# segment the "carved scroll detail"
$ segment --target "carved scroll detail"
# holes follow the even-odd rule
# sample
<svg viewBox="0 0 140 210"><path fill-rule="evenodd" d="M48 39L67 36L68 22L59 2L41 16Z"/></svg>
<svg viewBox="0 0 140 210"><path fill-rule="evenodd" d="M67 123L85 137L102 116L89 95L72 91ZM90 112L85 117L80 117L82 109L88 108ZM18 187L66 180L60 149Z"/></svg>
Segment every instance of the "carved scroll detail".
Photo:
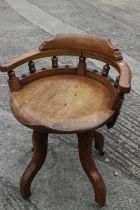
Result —
<svg viewBox="0 0 140 210"><path fill-rule="evenodd" d="M44 51L45 47L47 43L48 42L44 40L41 44L39 48L40 51Z"/></svg>
<svg viewBox="0 0 140 210"><path fill-rule="evenodd" d="M75 34L66 33L62 34L58 34L54 37L48 40L43 42L39 48L40 51L55 50L61 49L68 50L78 50L85 51L93 53L97 53L109 57L116 61L124 59L123 58L120 51L112 45L111 41L107 38L102 37L93 35L81 34Z"/></svg>

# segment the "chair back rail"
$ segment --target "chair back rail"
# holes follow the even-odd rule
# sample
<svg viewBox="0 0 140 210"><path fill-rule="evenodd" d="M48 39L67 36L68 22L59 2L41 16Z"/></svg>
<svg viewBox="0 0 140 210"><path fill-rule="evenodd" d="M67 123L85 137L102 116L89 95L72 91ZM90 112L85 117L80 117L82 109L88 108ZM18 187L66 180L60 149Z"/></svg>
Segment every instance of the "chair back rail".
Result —
<svg viewBox="0 0 140 210"><path fill-rule="evenodd" d="M66 33L62 34L58 34L54 37L48 40L43 42L39 48L39 51L37 51L23 55L13 60L6 64L0 65L0 71L9 73L9 75L12 75L11 79L15 78L12 76L14 75L11 71L21 65L28 62L30 72L35 70L32 61L38 59L46 57L55 57L55 59L52 59L52 66L53 68L58 67L58 59L56 63L56 56L78 56L79 58L78 70L78 74L84 74L84 71L86 71L86 66L85 62L83 63L82 59L89 58L95 59L103 62L114 67L118 71L120 75L118 83L118 91L122 93L127 93L130 91L131 85L131 72L129 66L124 62L121 54L119 50L112 45L109 39L98 36L82 34L69 34Z"/></svg>

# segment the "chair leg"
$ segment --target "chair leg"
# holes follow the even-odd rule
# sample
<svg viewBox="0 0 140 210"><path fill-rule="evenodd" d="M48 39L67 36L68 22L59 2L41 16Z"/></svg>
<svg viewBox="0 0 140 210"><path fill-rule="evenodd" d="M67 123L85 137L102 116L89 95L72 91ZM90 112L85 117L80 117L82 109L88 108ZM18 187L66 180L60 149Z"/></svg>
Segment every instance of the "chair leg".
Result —
<svg viewBox="0 0 140 210"><path fill-rule="evenodd" d="M79 133L77 134L78 138L79 154L80 160L84 170L85 171L93 186L95 193L95 201L99 204L103 206L105 205L106 199L106 194L105 185L103 180L102 177L98 171L98 170L92 157L92 150L93 132L91 131L90 131L83 133Z"/></svg>
<svg viewBox="0 0 140 210"><path fill-rule="evenodd" d="M93 134L95 142L95 149L98 150L101 155L104 155L103 146L104 148L104 137L102 133L101 135L101 133L94 130Z"/></svg>
<svg viewBox="0 0 140 210"><path fill-rule="evenodd" d="M31 149L33 153L34 151L34 134L32 134L32 143L33 147Z"/></svg>
<svg viewBox="0 0 140 210"><path fill-rule="evenodd" d="M20 191L23 198L26 199L31 195L30 187L33 180L36 175L42 166L45 160L47 154L48 140L48 134L42 133L34 130L33 133L33 141L34 151L32 159L22 176L20 182Z"/></svg>

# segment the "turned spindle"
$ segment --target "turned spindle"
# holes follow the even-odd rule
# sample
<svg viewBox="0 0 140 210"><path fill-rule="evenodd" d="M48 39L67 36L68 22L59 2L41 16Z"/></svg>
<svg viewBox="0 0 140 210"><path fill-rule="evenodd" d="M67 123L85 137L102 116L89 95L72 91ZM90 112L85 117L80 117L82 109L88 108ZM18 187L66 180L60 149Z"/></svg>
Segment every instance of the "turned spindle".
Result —
<svg viewBox="0 0 140 210"><path fill-rule="evenodd" d="M109 72L110 68L109 64L107 64L103 66L102 76L107 77Z"/></svg>
<svg viewBox="0 0 140 210"><path fill-rule="evenodd" d="M86 59L87 58L80 56L79 58L79 62L77 70L77 73L80 75L84 75L84 73L86 69L86 61L85 63Z"/></svg>
<svg viewBox="0 0 140 210"><path fill-rule="evenodd" d="M33 61L29 61L29 63L28 64L30 73L35 73L36 72L35 63Z"/></svg>
<svg viewBox="0 0 140 210"><path fill-rule="evenodd" d="M17 79L15 72L12 70L10 71L8 71L9 80L13 80Z"/></svg>
<svg viewBox="0 0 140 210"><path fill-rule="evenodd" d="M58 68L58 58L55 56L53 56L52 59L52 68Z"/></svg>
<svg viewBox="0 0 140 210"><path fill-rule="evenodd" d="M117 88L118 88L120 77L121 76L117 76L115 82L114 83L114 87Z"/></svg>

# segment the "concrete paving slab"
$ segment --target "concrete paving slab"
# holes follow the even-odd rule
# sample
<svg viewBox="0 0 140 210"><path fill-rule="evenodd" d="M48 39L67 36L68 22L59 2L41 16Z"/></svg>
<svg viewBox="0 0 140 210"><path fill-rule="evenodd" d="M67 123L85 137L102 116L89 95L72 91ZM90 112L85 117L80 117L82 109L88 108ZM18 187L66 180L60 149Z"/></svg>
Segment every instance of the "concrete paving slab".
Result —
<svg viewBox="0 0 140 210"><path fill-rule="evenodd" d="M113 9L119 12L119 16L114 11L113 15L111 10L113 3L109 8L109 2L104 3L99 1L98 3L90 0L82 1L82 5L80 1L76 1L65 2L64 0L56 1L43 1L45 0L38 1L34 0L30 0L30 2L26 0L6 0L7 3L18 13L23 17L40 28L52 35L61 32L67 32L85 33L96 34L106 36L111 38L113 43L117 46L121 48L126 51L126 46L128 55L130 45L134 47L136 53L139 39L135 37L138 31L140 31L140 25L138 25L136 32L133 26L133 22L136 17L132 18L125 23L124 19L128 13L127 3L125 9L123 4L117 4L113 4L117 6ZM132 87L136 91L140 91L140 87L139 83L140 73L139 69L140 63L133 58L123 53L125 61L129 64L133 71L133 78ZM137 41L135 44L131 45L130 38ZM123 31L127 30L127 36L122 36ZM132 48L130 53L133 57ZM89 62L94 62L91 58ZM132 36L131 32L135 32ZM139 55L135 57L139 59ZM130 13L131 17L134 14ZM48 21L41 21L43 20L50 20ZM95 24L92 23L96 20ZM102 31L98 30L102 28ZM136 14L139 15L138 11ZM87 26L89 28L87 31ZM110 27L110 29L107 28Z"/></svg>
<svg viewBox="0 0 140 210"><path fill-rule="evenodd" d="M130 55L124 55L134 73L133 82L133 89L130 94L126 99L120 116L117 123L113 129L109 130L105 128L101 129L105 136L105 147L106 153L104 157L99 156L94 149L94 154L97 165L104 177L107 189L107 206L102 209L131 210L140 209L140 166L139 162L140 158L139 152L140 146L139 121L140 123L140 109L139 105L140 97L139 91L140 87L139 80L139 52L137 45L139 42L139 36L136 36L138 29L134 31L134 27L130 26L130 23L125 24L122 20L130 8L127 4L128 0L125 0L121 15L119 21L115 20L117 16L116 11L120 14L120 10L116 9L121 6L113 0L112 3L99 0L97 4L92 6L91 2L83 1L46 1L30 1L34 7L45 15L50 15L50 21L54 17L58 19L60 24L64 23L67 24L67 29L73 27L77 30L90 33L95 31L101 35L111 35L112 40L119 46L121 45L124 52ZM31 131L18 123L9 112L9 94L6 82L6 76L0 73L0 93L1 97L0 106L0 165L0 209L8 210L15 209L34 209L40 210L44 209L49 210L56 209L72 209L79 210L101 209L94 203L94 194L92 188L79 163L77 148L77 140L75 135L49 135L49 152L48 157L42 169L34 181L32 188L32 196L29 201L25 201L20 197L18 183L23 171L27 165L32 155L31 149ZM49 28L44 29L36 25L30 20L19 15L18 11L13 10L6 2L11 0L0 0L0 19L3 20L0 25L0 62L4 63L10 59L31 50L37 49L41 42L53 35ZM36 65L43 66L48 65L50 61L48 59L44 59ZM100 20L95 18L100 15L102 9L101 4L106 10L106 14L101 16ZM23 66L17 73L27 71L27 67ZM133 11L139 13L136 6L132 6ZM112 9L115 13L115 18L111 14ZM126 32L125 42L123 43L125 30ZM113 175L117 170L118 176ZM77 63L73 58L72 63ZM136 40L133 44L130 40ZM65 63L62 57L61 62ZM139 6L139 1L135 1ZM107 26L110 25L110 31ZM91 31L86 29L91 28ZM57 24L55 30L57 31ZM130 15L133 19L131 12Z"/></svg>
<svg viewBox="0 0 140 210"><path fill-rule="evenodd" d="M38 7L26 0L21 0L23 1L17 0L6 0L7 3L18 12L21 16L25 17L25 18L41 28L46 31L52 34L55 34L57 28L57 33L62 32L77 32L81 33L81 31L67 24L65 24L65 22L60 20L54 16L47 13L42 10Z"/></svg>
<svg viewBox="0 0 140 210"><path fill-rule="evenodd" d="M73 0L70 1L62 0L57 1L55 0L48 1L50 0L43 1L45 0L36 1L38 0L28 0L32 3L35 4L44 11L54 16L60 20L72 26L90 34L96 34L105 36L110 37L113 43L117 46L124 52L131 57L136 58L136 60L140 61L139 51L140 47L140 26L139 22L140 14L139 7L140 9L140 1L138 0L131 1L127 0L123 1L117 0L109 1L111 0L97 0L99 1L91 0L79 0L81 1Z"/></svg>

